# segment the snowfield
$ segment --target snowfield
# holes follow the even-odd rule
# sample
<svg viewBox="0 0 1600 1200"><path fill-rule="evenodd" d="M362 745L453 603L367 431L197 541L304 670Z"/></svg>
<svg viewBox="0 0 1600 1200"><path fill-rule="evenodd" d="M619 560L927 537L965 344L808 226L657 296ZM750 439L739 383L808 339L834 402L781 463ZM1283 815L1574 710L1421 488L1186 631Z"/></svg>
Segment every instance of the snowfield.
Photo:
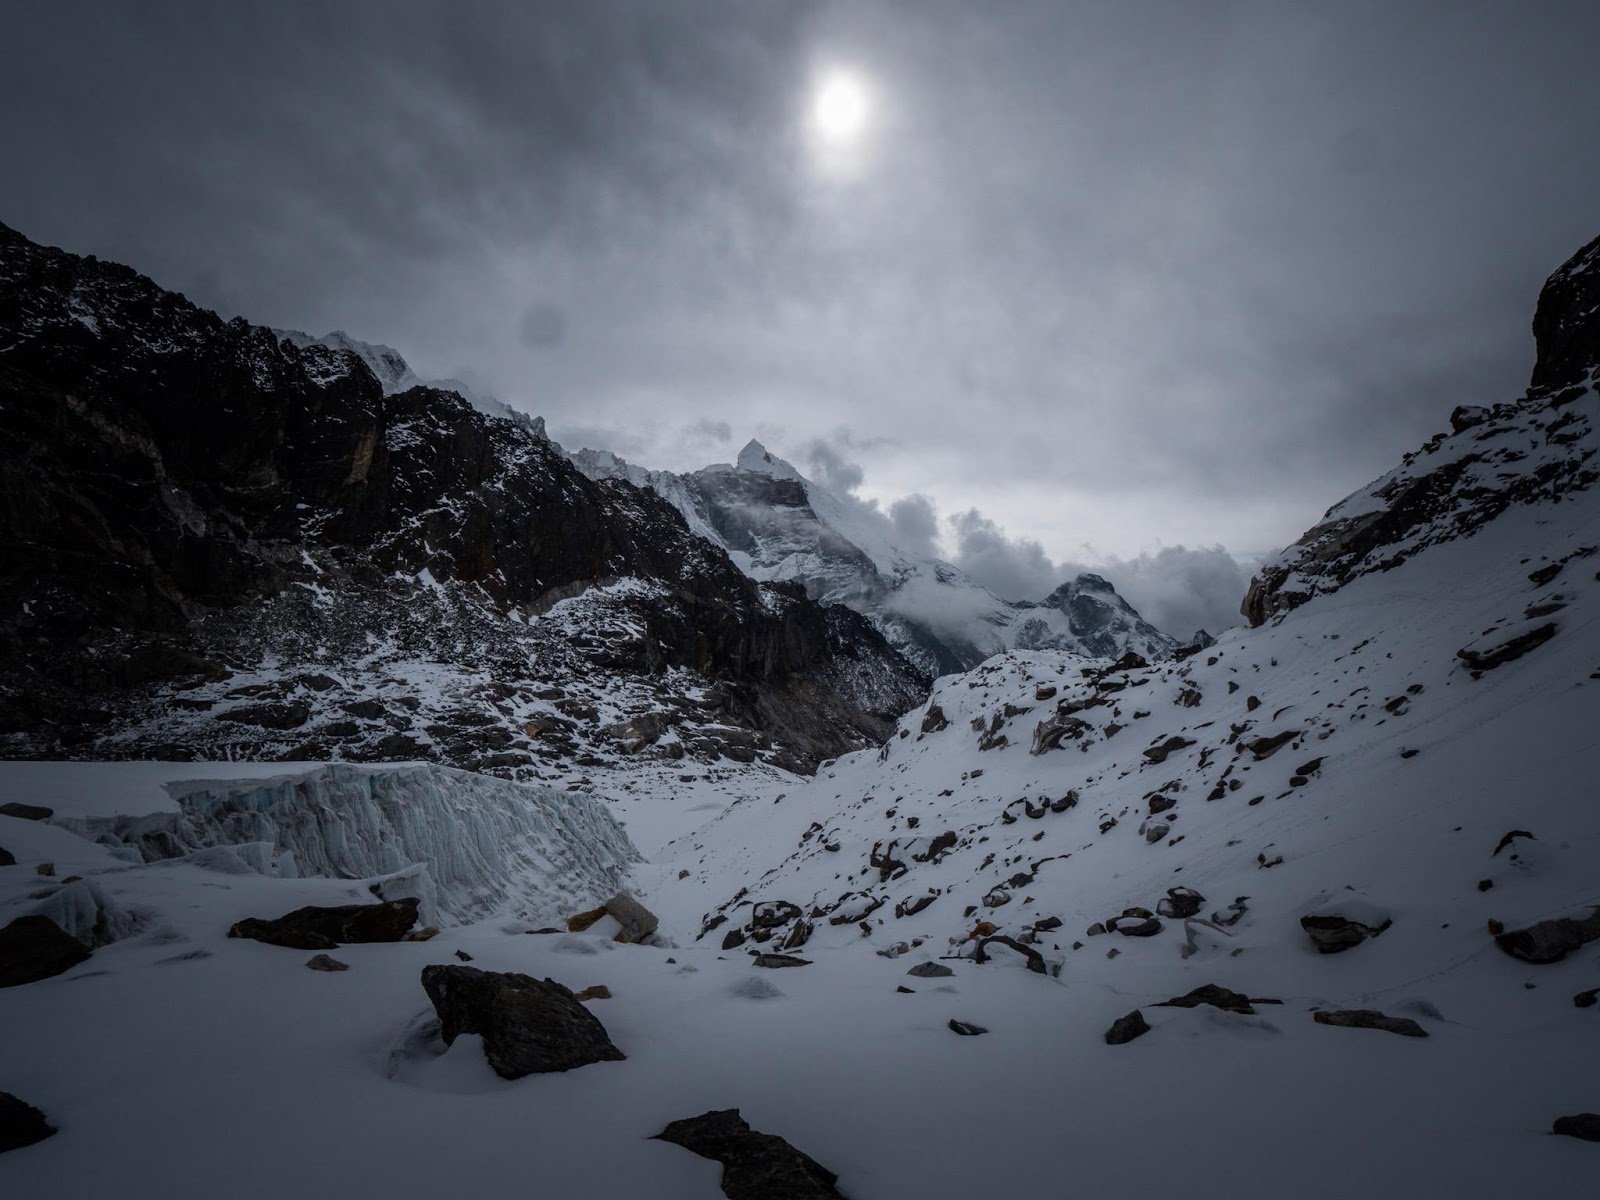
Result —
<svg viewBox="0 0 1600 1200"><path fill-rule="evenodd" d="M757 764L710 779L593 774L592 832L608 804L638 827L650 860L631 867L619 841L607 869L552 891L545 868L506 844L472 862L471 886L546 898L539 920L554 919L625 883L662 916L661 945L617 945L607 932L531 934L512 899L425 942L340 946L347 973L306 971L307 953L223 936L236 919L371 897L367 885L413 855L444 879L446 825L529 830L561 793L435 769L209 764L6 764L4 798L59 808L51 823L0 817L4 917L21 914L80 874L130 919L127 933L63 976L0 991L7 1037L0 1045L0 1085L44 1109L62 1133L0 1160L0 1177L15 1194L406 1196L530 1186L550 1195L713 1197L719 1167L651 1137L671 1120L727 1106L817 1158L854 1199L1063 1193L1268 1197L1584 1195L1600 1162L1594 1145L1547 1135L1555 1116L1600 1108L1597 1015L1572 997L1600 984L1600 942L1547 966L1508 957L1485 928L1583 914L1600 900L1600 578L1600 512L1581 501L1511 510L1472 537L1441 543L1181 662L1123 669L1056 651L1012 652L939 684L883 748L846 756L807 781ZM137 816L273 794L332 806L330 781L359 774L371 793L417 773L405 805L426 835L408 843L392 828L333 867L357 878L287 877L193 857L136 864L87 838L119 806ZM462 950L480 967L609 988L614 998L589 1003L627 1059L508 1083L491 1073L471 1035L440 1055L406 1040L428 1008L418 974ZM789 901L811 927L800 968L762 970L748 954L788 938L721 948L764 901ZM1457 652L1536 607L1560 603L1553 638L1477 676ZM1149 938L1086 930L1182 886L1205 897L1197 918L1166 918ZM1343 953L1318 954L1299 918L1328 912L1388 928ZM1418 1022L1427 1039L1316 1023L1313 1009L1370 1009ZM1257 997L1254 1014L1154 1006L1207 983ZM1043 956L1043 974L998 942L979 966L968 934L982 920ZM1055 748L1032 754L1037 726L1096 696ZM1110 1024L1137 1007L1152 1031L1124 1046L1104 1042ZM307 864L306 834L278 832L272 850ZM219 824L195 817L196 841L222 844ZM950 977L907 976L925 961L950 966ZM895 905L931 893L927 908L897 919ZM1541 585L1528 574L1560 558L1564 567ZM952 1018L989 1030L958 1038Z"/></svg>

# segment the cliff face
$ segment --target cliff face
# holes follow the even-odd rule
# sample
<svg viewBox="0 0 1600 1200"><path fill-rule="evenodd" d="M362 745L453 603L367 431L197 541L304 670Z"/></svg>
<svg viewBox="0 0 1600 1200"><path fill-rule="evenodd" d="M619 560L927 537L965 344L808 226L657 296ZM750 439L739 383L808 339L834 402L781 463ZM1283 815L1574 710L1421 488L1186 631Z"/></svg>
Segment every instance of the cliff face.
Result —
<svg viewBox="0 0 1600 1200"><path fill-rule="evenodd" d="M1488 407L1460 405L1451 414L1451 432L1439 434L1404 458L1402 465L1329 509L1320 523L1262 568L1250 584L1241 612L1256 626L1365 574L1390 569L1429 546L1470 535L1503 512L1516 506L1594 503L1592 487L1600 477L1600 398L1595 389L1600 373L1600 242L1599 238L1582 249L1548 279L1541 292L1532 326L1538 354L1529 389L1521 399Z"/></svg>
<svg viewBox="0 0 1600 1200"><path fill-rule="evenodd" d="M653 493L620 481L592 481L523 425L482 414L452 392L421 386L390 396L357 354L319 344L300 345L240 320L226 321L126 268L36 245L0 226L0 616L0 718L13 755L137 748L139 728L172 726L175 684L216 685L288 660L298 670L363 672L355 662L369 642L431 661L483 663L501 686L534 679L544 689L581 654L617 676L658 685L675 670L693 674L696 686L720 685L724 718L782 741L775 717L802 691L817 711L791 716L818 735L788 757L833 753L881 732L885 721L918 699L920 676L862 622L752 582ZM585 606L597 626L558 637L542 614L593 589L606 601ZM215 740L196 716L167 750L204 754ZM377 755L374 739L333 731L312 746ZM301 730L328 706L311 697ZM461 761L426 737L415 748ZM266 754L294 747L265 742L248 747ZM367 684L352 676L339 687L359 694ZM600 665L585 640L609 646ZM279 687L273 701L290 702L295 689Z"/></svg>

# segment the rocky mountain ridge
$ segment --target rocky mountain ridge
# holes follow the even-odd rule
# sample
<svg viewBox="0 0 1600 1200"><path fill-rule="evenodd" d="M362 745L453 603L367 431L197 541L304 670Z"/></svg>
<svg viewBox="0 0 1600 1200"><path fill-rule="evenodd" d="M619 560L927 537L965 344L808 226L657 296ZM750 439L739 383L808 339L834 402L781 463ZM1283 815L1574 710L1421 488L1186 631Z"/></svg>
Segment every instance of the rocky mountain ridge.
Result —
<svg viewBox="0 0 1600 1200"><path fill-rule="evenodd" d="M758 756L799 766L876 734L921 693L919 674L852 611L813 605L797 588L754 583L649 489L588 479L532 429L478 412L457 394L422 385L388 393L361 354L210 314L127 268L39 246L0 226L0 418L7 448L0 470L4 547L0 587L0 737L9 756L418 757L513 773L611 752Z"/></svg>

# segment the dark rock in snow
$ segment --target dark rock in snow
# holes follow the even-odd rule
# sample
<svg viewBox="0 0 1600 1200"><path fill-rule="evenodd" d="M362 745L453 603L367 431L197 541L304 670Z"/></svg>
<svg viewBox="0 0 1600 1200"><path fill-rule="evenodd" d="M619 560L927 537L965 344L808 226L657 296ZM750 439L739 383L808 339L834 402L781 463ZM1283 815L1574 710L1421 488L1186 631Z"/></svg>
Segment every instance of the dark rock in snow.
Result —
<svg viewBox="0 0 1600 1200"><path fill-rule="evenodd" d="M656 1138L679 1146L722 1165L721 1191L730 1200L844 1200L834 1186L837 1176L780 1137L751 1130L738 1109L717 1110L670 1123Z"/></svg>
<svg viewBox="0 0 1600 1200"><path fill-rule="evenodd" d="M325 972L341 972L349 969L348 964L333 958L324 953L314 956L306 962L306 966L313 970Z"/></svg>
<svg viewBox="0 0 1600 1200"><path fill-rule="evenodd" d="M1164 762L1169 755L1177 750L1195 744L1193 739L1187 739L1177 735L1169 737L1162 742L1143 751L1144 756L1151 764L1159 764Z"/></svg>
<svg viewBox="0 0 1600 1200"><path fill-rule="evenodd" d="M230 927L228 937L247 938L293 949L326 950L345 943L397 942L403 939L416 920L420 902L414 896L368 905L306 906L274 919L247 918Z"/></svg>
<svg viewBox="0 0 1600 1200"><path fill-rule="evenodd" d="M1592 1142L1600 1142L1600 1113L1581 1113L1557 1118L1551 1128L1554 1134L1573 1137Z"/></svg>
<svg viewBox="0 0 1600 1200"><path fill-rule="evenodd" d="M1534 835L1530 832L1518 829L1513 829L1504 834L1494 848L1491 857L1498 856L1501 851L1513 844L1517 838L1526 838L1536 840Z"/></svg>
<svg viewBox="0 0 1600 1200"><path fill-rule="evenodd" d="M653 934L658 927L658 918L627 892L619 892L606 901L604 908L606 912L619 922L621 927L613 940L627 944L641 942Z"/></svg>
<svg viewBox="0 0 1600 1200"><path fill-rule="evenodd" d="M1203 895L1191 888L1180 886L1168 889L1167 895L1157 903L1157 911L1160 916L1175 919L1182 919L1194 916L1200 911L1206 899Z"/></svg>
<svg viewBox="0 0 1600 1200"><path fill-rule="evenodd" d="M738 947L746 942L746 936L743 930L738 928L732 928L725 934L721 944L721 949L730 950Z"/></svg>
<svg viewBox="0 0 1600 1200"><path fill-rule="evenodd" d="M566 987L550 979L540 981L519 973L495 973L458 965L430 965L422 970L422 984L440 1019L442 1037L448 1046L462 1033L482 1036L486 1060L501 1078L516 1079L532 1073L560 1072L603 1061L619 1061L625 1057L610 1040L604 1027Z"/></svg>
<svg viewBox="0 0 1600 1200"><path fill-rule="evenodd" d="M774 969L797 967L811 965L811 961L797 956L779 953L765 953L756 955L751 962L755 967Z"/></svg>
<svg viewBox="0 0 1600 1200"><path fill-rule="evenodd" d="M1300 919L1300 923L1320 953L1329 954L1343 952L1359 944L1366 939L1377 936L1387 929L1392 922L1385 920L1381 925L1374 927L1336 915L1323 916L1305 916Z"/></svg>
<svg viewBox="0 0 1600 1200"><path fill-rule="evenodd" d="M1409 1037L1428 1037L1428 1033L1413 1019L1388 1016L1376 1010L1314 1010L1313 1018L1319 1024L1341 1027L1373 1029Z"/></svg>
<svg viewBox="0 0 1600 1200"><path fill-rule="evenodd" d="M1519 658L1553 638L1559 629L1555 622L1546 623L1505 637L1495 636L1457 651L1457 657L1476 673L1487 671Z"/></svg>
<svg viewBox="0 0 1600 1200"><path fill-rule="evenodd" d="M786 901L770 901L756 904L752 910L751 925L757 928L776 928L802 916L802 910L793 903Z"/></svg>
<svg viewBox="0 0 1600 1200"><path fill-rule="evenodd" d="M1172 998L1155 1005L1161 1007L1193 1008L1205 1004L1225 1011L1246 1015L1255 1013L1254 1003L1267 1001L1254 1001L1248 996L1214 984L1208 984L1194 989L1183 996Z"/></svg>
<svg viewBox="0 0 1600 1200"><path fill-rule="evenodd" d="M1560 961L1569 953L1600 938L1600 907L1596 907L1587 918L1561 918L1539 922L1524 929L1497 933L1496 944L1508 955L1526 962L1543 965Z"/></svg>
<svg viewBox="0 0 1600 1200"><path fill-rule="evenodd" d="M1028 970L1035 973L1048 974L1043 957L1037 950L1025 945L1010 937L1002 935L992 935L978 940L973 955L973 962L980 965L988 961L989 957L985 947L995 943L1003 944L1024 956Z"/></svg>
<svg viewBox="0 0 1600 1200"><path fill-rule="evenodd" d="M1594 1007L1600 999L1600 988L1595 988L1575 994L1573 1000L1575 1006L1581 1008Z"/></svg>
<svg viewBox="0 0 1600 1200"><path fill-rule="evenodd" d="M987 1028L952 1018L948 1023L948 1028L953 1032L961 1036L978 1036L988 1032Z"/></svg>
<svg viewBox="0 0 1600 1200"><path fill-rule="evenodd" d="M1141 1010L1136 1009L1117 1019L1105 1033L1104 1040L1108 1045L1119 1045L1128 1043L1150 1031L1150 1027L1143 1016Z"/></svg>
<svg viewBox="0 0 1600 1200"><path fill-rule="evenodd" d="M43 1141L58 1132L39 1109L6 1092L0 1092L0 1153L17 1149Z"/></svg>
<svg viewBox="0 0 1600 1200"><path fill-rule="evenodd" d="M53 809L43 806L34 805L18 802L8 802L0 805L0 815L21 819L35 821L45 820L53 816Z"/></svg>
<svg viewBox="0 0 1600 1200"><path fill-rule="evenodd" d="M940 963L931 961L915 965L907 971L907 975L922 978L933 978L954 976L954 972L951 968Z"/></svg>
<svg viewBox="0 0 1600 1200"><path fill-rule="evenodd" d="M1133 937L1149 937L1158 934L1163 928L1162 922L1153 916L1146 916L1142 918L1123 916L1106 922L1106 932L1114 932ZM1130 920L1131 924L1121 924L1125 920Z"/></svg>
<svg viewBox="0 0 1600 1200"><path fill-rule="evenodd" d="M89 958L91 952L47 917L35 913L14 919L0 930L0 988L17 986L59 975Z"/></svg>
<svg viewBox="0 0 1600 1200"><path fill-rule="evenodd" d="M0 847L0 866L8 866L15 865L16 861L15 857L8 851L4 847Z"/></svg>

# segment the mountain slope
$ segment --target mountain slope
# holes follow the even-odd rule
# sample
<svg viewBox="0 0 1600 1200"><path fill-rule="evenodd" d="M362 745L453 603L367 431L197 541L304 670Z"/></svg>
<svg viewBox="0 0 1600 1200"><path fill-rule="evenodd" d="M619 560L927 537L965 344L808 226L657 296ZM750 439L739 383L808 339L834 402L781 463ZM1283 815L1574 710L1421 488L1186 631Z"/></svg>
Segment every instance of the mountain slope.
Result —
<svg viewBox="0 0 1600 1200"><path fill-rule="evenodd" d="M605 451L580 450L570 457L591 478L620 478L652 489L679 509L692 529L722 545L736 564L754 579L796 581L818 602L845 605L867 616L893 644L931 676L966 669L1011 646L1062 648L1091 656L1116 658L1130 650L1148 658L1166 657L1178 644L1139 616L1103 578L1086 574L1066 583L1043 602L1007 602L947 562L906 553L895 545L893 528L883 514L853 498L834 495L752 440L732 464L722 464L684 475L638 468Z"/></svg>
<svg viewBox="0 0 1600 1200"><path fill-rule="evenodd" d="M0 579L0 725L9 755L428 757L458 765L516 771L611 751L767 757L797 766L874 734L920 694L917 673L853 612L814 606L796 589L757 586L648 489L587 479L545 440L511 421L485 417L456 394L421 385L389 395L359 353L318 343L299 344L241 320L226 322L125 268L38 246L0 226L0 422L8 448L0 467L4 548Z"/></svg>

